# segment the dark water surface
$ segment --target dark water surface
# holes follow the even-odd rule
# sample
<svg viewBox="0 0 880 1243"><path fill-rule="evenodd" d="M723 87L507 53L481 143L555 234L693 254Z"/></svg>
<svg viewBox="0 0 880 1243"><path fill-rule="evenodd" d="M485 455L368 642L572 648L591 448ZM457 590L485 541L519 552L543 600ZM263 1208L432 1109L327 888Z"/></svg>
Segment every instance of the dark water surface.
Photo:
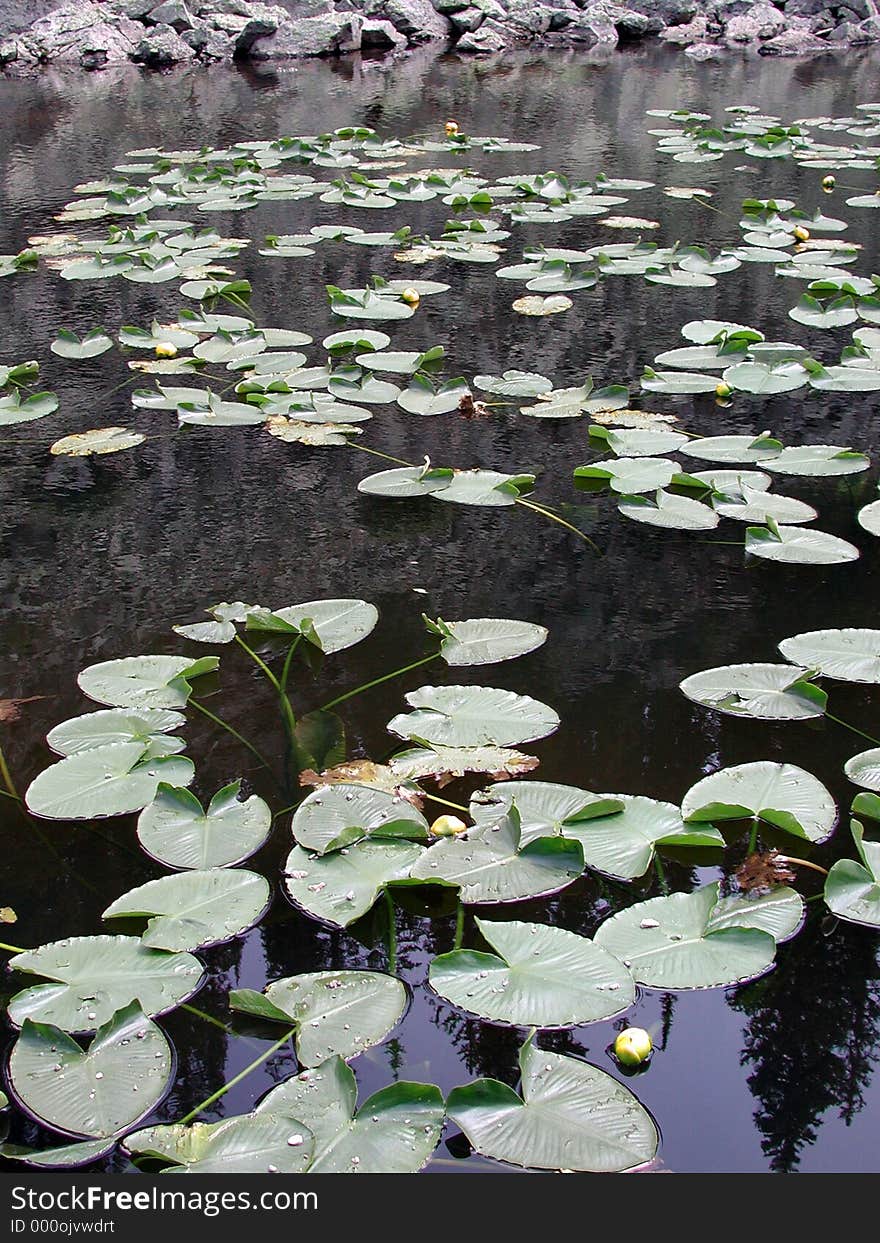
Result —
<svg viewBox="0 0 880 1243"><path fill-rule="evenodd" d="M825 568L744 564L743 551L623 521L608 498L575 493L570 472L589 457L585 422L534 422L509 409L485 421L418 417L378 406L362 440L404 458L539 473L539 497L572 505L604 556L528 512L385 502L357 495L356 481L382 465L359 452L285 446L258 429L194 429L170 436L174 415L137 413L136 426L164 433L134 451L103 459L50 458L47 445L65 433L132 421L120 353L71 364L48 352L57 331L173 318L181 302L175 285L64 281L45 270L1 282L2 362L40 358L42 386L58 392L62 408L48 422L5 429L0 484L4 579L0 647L0 696L47 696L4 732L3 745L20 789L51 759L42 739L53 724L94 706L78 695L74 677L85 664L134 653L196 651L169 631L217 600L248 599L274 607L323 596L363 596L381 608L381 624L365 643L296 678L293 706L304 710L423 654L427 646L419 615L519 617L549 626L547 646L517 662L435 676L533 693L560 711L560 732L535 746L542 779L678 801L705 771L762 757L801 764L827 784L844 809L852 797L841 763L864 745L833 723L783 725L731 720L696 708L676 688L686 674L721 663L773 659L777 640L814 627L877 624L876 544L855 523L856 508L874 498L876 474L777 485L819 507L819 526L862 547L860 562ZM603 66L563 54L484 65L418 55L390 69L376 63L305 64L266 72L199 69L162 77L129 72L0 81L0 252L18 251L32 234L48 232L76 182L105 175L130 148L191 147L368 124L386 135L436 134L449 114L467 131L541 142L542 151L474 159L487 176L552 168L579 178L602 172L658 182L619 210L660 220L657 240L737 244L740 199L773 194L837 214L814 170L731 155L716 163L682 166L656 154L645 109L753 104L786 117L850 114L875 85L878 60L740 61L701 65L658 51L618 55ZM662 1128L661 1161L672 1171L876 1171L880 1166L880 970L875 933L829 920L814 901L805 931L781 950L773 974L730 993L643 994L627 1020L656 1030L657 1054L632 1086ZM246 249L235 269L253 282L257 320L322 336L343 326L327 311L322 285L363 286L371 272L448 280L453 288L394 331L394 349L445 343L454 375L537 369L560 385L633 381L658 351L680 344L679 325L694 317L738 318L788 341L811 339L786 313L803 287L748 263L707 290L671 290L623 277L575 294L570 312L538 321L509 312L522 287L496 278L490 265L396 265L387 250L328 244L307 260L267 260ZM24 945L103 931L99 913L118 894L161 872L135 848L134 817L89 825L42 822L45 840L4 807L1 902L19 912L9 939ZM433 1080L444 1090L483 1074L515 1084L519 1032L470 1021L424 988L428 961L451 947L455 911L405 898L397 906L399 973L415 988L412 1007L393 1038L355 1061L362 1096L397 1078ZM211 978L195 1004L226 1022L226 990L329 966L387 966L383 907L352 935L313 923L277 895L267 921L239 941L204 953ZM655 399L696 431L774 430L784 439L838 442L876 451L877 396L797 394L723 410L704 399ZM179 1052L179 1077L158 1118L174 1121L254 1058L278 1034L234 1024L235 1038L180 1009L163 1021ZM436 231L448 213L438 200L373 214L312 202L191 218L235 237L294 232L318 221ZM283 739L267 687L239 652L222 649L220 692L208 702L277 759ZM186 730L200 797L241 773L279 810L278 795L234 741L194 714ZM390 748L385 724L424 678L420 671L355 699L344 710L352 754L381 758ZM554 899L510 907L501 917L545 920L588 934L626 894L586 877ZM517 263L522 244L591 246L611 231L584 217L560 226L514 226L504 261ZM288 1052L273 1058L204 1116L244 1112L269 1086L297 1069ZM582 1055L616 1075L606 1051L618 1022L542 1036L545 1047ZM833 711L872 733L880 726L876 702L863 687L831 683ZM873 212L845 211L849 238L867 247L857 272L877 270ZM500 1170L454 1142L438 1148L431 1170ZM253 865L275 881L289 844L287 816ZM705 185L720 212L662 196L662 185ZM721 874L666 859L670 885L681 890ZM852 853L844 823L817 861ZM819 337L832 362L850 329ZM660 891L652 873L631 887L634 900ZM12 1138L50 1143L17 1117ZM742 839L725 854L725 875L742 859ZM740 524L724 524L711 539L741 539ZM870 173L845 173L842 182L874 188ZM798 883L805 895L820 891L809 873Z"/></svg>

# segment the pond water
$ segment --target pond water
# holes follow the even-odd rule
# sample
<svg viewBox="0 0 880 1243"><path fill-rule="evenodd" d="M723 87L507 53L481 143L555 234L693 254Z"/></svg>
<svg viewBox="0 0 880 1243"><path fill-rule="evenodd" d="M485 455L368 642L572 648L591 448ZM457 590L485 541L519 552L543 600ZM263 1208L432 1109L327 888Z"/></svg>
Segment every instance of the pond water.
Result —
<svg viewBox="0 0 880 1243"><path fill-rule="evenodd" d="M4 729L3 747L20 790L51 760L43 738L55 723L89 709L74 680L86 664L141 652L196 652L169 630L218 600L255 600L272 607L328 596L361 596L378 606L382 620L366 642L312 670L300 665L292 680L294 708L306 710L428 651L420 616L521 618L550 628L545 647L512 663L438 673L437 680L498 686L537 696L560 712L559 732L523 749L540 756L539 779L678 802L703 773L755 759L787 760L818 776L844 810L853 796L841 765L864 744L832 721L765 723L712 714L683 698L677 684L693 671L740 661L773 661L778 640L806 629L874 625L880 596L872 538L855 524L855 510L875 497L876 470L846 478L782 480L776 488L817 506L821 528L855 542L864 555L854 564L798 567L744 560L743 549L711 542L742 538L736 523L702 537L624 522L608 498L574 491L571 470L592 458L584 419L548 423L519 416L517 403L481 419L414 417L391 405L376 407L362 442L402 459L537 473L539 495L587 531L600 553L529 511L395 503L357 494L357 482L382 464L360 452L285 445L258 429L188 429L105 459L49 457L49 422L6 429L0 501L5 577L0 639L0 695L44 696ZM815 169L730 155L715 163L680 166L658 153L647 108L721 109L744 102L784 117L850 115L876 82L877 58L780 62L758 58L697 65L659 50L638 50L597 65L581 55L525 55L489 65L420 53L395 66L365 60L152 76L131 72L0 81L0 252L18 252L30 235L48 233L77 181L102 177L131 149L193 147L368 124L384 136L439 135L448 115L466 131L540 143L540 151L474 157L489 177L552 169L577 179L604 173L656 182L619 210L661 221L660 242L738 245L741 199L782 195L835 215ZM656 1051L647 1072L628 1082L660 1126L662 1167L674 1171L877 1171L880 1146L880 967L876 932L832 920L820 899L770 975L733 991L643 992L626 1020L654 1031ZM328 244L309 259L266 259L250 245L233 265L253 286L257 321L323 336L344 326L328 309L322 286L364 287L372 272L448 281L451 288L393 331L393 349L445 344L452 375L538 370L560 386L633 382L658 352L682 344L678 328L692 318L755 322L769 338L816 342L787 312L803 288L749 262L708 289L669 289L626 278L576 293L566 314L533 320L510 312L522 286L496 279L491 264L396 264L387 250ZM267 919L240 939L203 953L210 978L194 1003L222 1026L180 1009L162 1020L180 1059L174 1088L155 1117L176 1120L260 1054L279 1032L229 1018L226 992L309 970L388 966L384 906L350 932L328 928L291 907L276 884L291 841L287 815L250 866L269 877L276 895ZM181 302L176 283L64 282L43 266L34 276L5 279L0 314L4 361L39 358L42 386L59 394L50 437L133 421L119 352L71 364L48 351L60 325L77 331L174 318ZM4 800L1 902L19 913L9 939L25 946L102 931L101 912L116 895L163 873L136 848L133 816L98 824L41 821L42 836ZM402 1078L453 1086L484 1075L515 1085L522 1032L468 1018L424 987L428 961L453 946L455 901L397 891L397 973L413 987L412 1005L393 1037L354 1061L362 1096ZM700 434L771 429L786 442L820 441L877 451L877 395L800 391L757 402L741 396L727 409L704 397L642 399ZM330 222L435 235L450 212L438 200L367 214L311 201L270 203L209 219L222 235L257 239ZM590 936L611 910L662 892L654 871L625 889L590 874L554 897L494 910L490 917L546 921ZM240 650L221 648L221 691L208 702L279 764L285 742L268 687ZM186 727L200 797L241 774L279 811L279 793L236 741L197 715ZM403 693L434 679L419 670L355 698L342 709L351 757L388 755L387 721L403 709ZM518 262L522 245L592 246L609 236L594 217L513 227L504 262ZM742 836L723 855L665 855L666 881L676 891L732 874L746 851ZM288 1045L204 1114L208 1121L242 1111L297 1068ZM542 1035L542 1047L580 1056L619 1076L608 1051L618 1020ZM509 1167L475 1156L450 1125L428 1171L505 1172ZM833 682L834 712L873 734L880 722L871 688ZM864 246L857 272L878 270L873 212L848 212L848 239ZM844 813L835 838L809 855L823 866L852 852ZM699 185L715 192L711 207L663 196L663 185ZM51 1139L16 1112L10 1138L45 1146ZM873 173L847 170L840 182L873 191ZM848 328L823 334L827 358L850 339ZM800 872L804 896L822 893L819 874ZM442 791L462 802L480 779ZM118 1173L132 1167L118 1154L102 1164ZM174 415L155 415L157 431L171 430ZM476 943L469 912L464 944Z"/></svg>

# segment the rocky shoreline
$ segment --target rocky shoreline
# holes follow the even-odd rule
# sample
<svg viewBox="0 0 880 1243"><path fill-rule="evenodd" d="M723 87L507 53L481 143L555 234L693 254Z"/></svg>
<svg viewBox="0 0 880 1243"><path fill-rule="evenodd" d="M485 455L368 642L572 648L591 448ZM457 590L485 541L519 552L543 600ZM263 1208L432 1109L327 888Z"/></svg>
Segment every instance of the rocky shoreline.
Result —
<svg viewBox="0 0 880 1243"><path fill-rule="evenodd" d="M0 42L0 65L8 72L28 71L51 62L95 70L129 61L156 70L201 62L266 61L356 53L399 55L428 42L464 55L490 55L517 48L554 47L603 52L644 39L659 39L696 60L716 59L735 50L778 56L823 55L880 41L880 14L876 0L692 0L630 0L624 5L602 0L337 0L286 0L285 4L232 0L44 0L30 9L42 13L26 30L8 33ZM9 6L0 5L0 22L11 28Z"/></svg>

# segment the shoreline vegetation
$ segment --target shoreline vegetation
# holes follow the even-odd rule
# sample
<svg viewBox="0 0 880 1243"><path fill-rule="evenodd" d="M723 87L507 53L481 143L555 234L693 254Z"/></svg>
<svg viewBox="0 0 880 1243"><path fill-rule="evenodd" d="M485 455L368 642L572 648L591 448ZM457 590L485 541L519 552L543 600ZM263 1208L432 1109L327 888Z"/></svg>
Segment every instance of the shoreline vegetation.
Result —
<svg viewBox="0 0 880 1243"><path fill-rule="evenodd" d="M25 30L16 30L21 6L0 1L0 67L8 73L32 72L49 63L94 71L131 62L150 70L235 61L272 62L363 53L394 58L426 45L466 56L497 56L516 49L562 48L602 57L644 40L661 41L698 62L737 54L779 56L828 56L880 42L880 11L875 0L776 0L631 0L626 6L602 0L331 0L288 0L284 5L240 0L48 0L27 7L38 16Z"/></svg>

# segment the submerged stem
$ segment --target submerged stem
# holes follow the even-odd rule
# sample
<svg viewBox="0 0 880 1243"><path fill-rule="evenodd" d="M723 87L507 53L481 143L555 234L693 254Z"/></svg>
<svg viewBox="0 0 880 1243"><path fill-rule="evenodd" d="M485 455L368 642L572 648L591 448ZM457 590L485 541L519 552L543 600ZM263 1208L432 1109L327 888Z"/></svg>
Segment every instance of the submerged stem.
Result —
<svg viewBox="0 0 880 1243"><path fill-rule="evenodd" d="M386 888L384 895L388 917L388 973L395 976L397 970L397 937L395 915L393 901Z"/></svg>
<svg viewBox="0 0 880 1243"><path fill-rule="evenodd" d="M597 554L602 555L601 550L588 535L564 519L544 507L520 497L516 499L515 503L523 506L555 522L587 543Z"/></svg>
<svg viewBox="0 0 880 1243"><path fill-rule="evenodd" d="M435 652L421 659L361 685L321 706L320 711L327 711L365 691L403 674L427 664L439 658L440 652Z"/></svg>
<svg viewBox="0 0 880 1243"><path fill-rule="evenodd" d="M280 681L280 689L285 694L293 657L302 638L302 634L297 634L290 647L287 653Z"/></svg>
<svg viewBox="0 0 880 1243"><path fill-rule="evenodd" d="M757 844L758 828L758 822L754 820L750 832L747 850L747 854L751 855L755 852Z"/></svg>
<svg viewBox="0 0 880 1243"><path fill-rule="evenodd" d="M847 729L877 746L880 746L880 740L868 734L854 726L831 714L826 711L825 714L826 718Z"/></svg>
<svg viewBox="0 0 880 1243"><path fill-rule="evenodd" d="M206 708L194 698L190 698L189 703L209 719L225 730L252 753L259 762L271 772L271 768L268 762L257 749L232 726Z"/></svg>
<svg viewBox="0 0 880 1243"><path fill-rule="evenodd" d="M459 899L456 915L456 921L453 945L453 950L459 950L462 946L465 917L465 911L464 906Z"/></svg>
<svg viewBox="0 0 880 1243"><path fill-rule="evenodd" d="M21 803L21 799L18 793L14 783L7 763L2 748L0 748L0 777L10 797Z"/></svg>
<svg viewBox="0 0 880 1243"><path fill-rule="evenodd" d="M277 691L281 694L281 687L280 683L266 663L261 658L237 633L234 640L250 657L254 661Z"/></svg>
<svg viewBox="0 0 880 1243"><path fill-rule="evenodd" d="M297 1027L292 1027L277 1041L235 1076L178 1121L178 1125L186 1125L192 1122L198 1115L225 1095L231 1088L235 1086L267 1060L295 1035Z"/></svg>
<svg viewBox="0 0 880 1243"><path fill-rule="evenodd" d="M349 446L379 457L402 466L415 468L415 464L406 461L401 459L352 441L346 441Z"/></svg>

